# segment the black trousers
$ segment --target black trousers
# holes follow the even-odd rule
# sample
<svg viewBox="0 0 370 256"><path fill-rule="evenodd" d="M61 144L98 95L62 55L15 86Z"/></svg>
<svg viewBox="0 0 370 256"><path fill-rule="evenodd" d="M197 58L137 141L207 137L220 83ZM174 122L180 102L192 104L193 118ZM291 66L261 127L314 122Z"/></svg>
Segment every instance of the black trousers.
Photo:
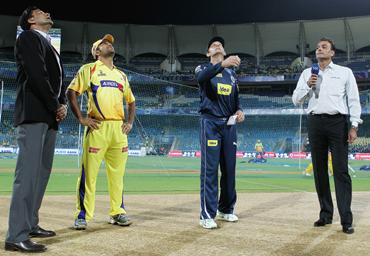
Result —
<svg viewBox="0 0 370 256"><path fill-rule="evenodd" d="M320 206L320 219L332 219L333 215L333 205L330 188L328 172L328 150L330 149L332 156L334 179L337 203L342 225L345 226L352 225L353 218L351 210L352 188L351 178L348 172L348 124L347 117L343 115L309 115L308 120L308 133L311 146L311 150L314 173L315 184Z"/></svg>

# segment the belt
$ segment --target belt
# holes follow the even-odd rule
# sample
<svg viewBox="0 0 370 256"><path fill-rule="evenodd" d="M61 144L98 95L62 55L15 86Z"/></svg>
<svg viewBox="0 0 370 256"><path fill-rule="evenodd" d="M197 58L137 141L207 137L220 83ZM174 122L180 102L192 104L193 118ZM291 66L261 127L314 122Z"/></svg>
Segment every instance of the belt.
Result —
<svg viewBox="0 0 370 256"><path fill-rule="evenodd" d="M339 114L341 113L335 114L316 114L312 112L310 113L308 113L312 116L324 118L333 118L344 117L347 115Z"/></svg>
<svg viewBox="0 0 370 256"><path fill-rule="evenodd" d="M217 117L209 114L203 113L202 112L201 117L204 118L209 119L217 121L227 121L228 119L228 117Z"/></svg>

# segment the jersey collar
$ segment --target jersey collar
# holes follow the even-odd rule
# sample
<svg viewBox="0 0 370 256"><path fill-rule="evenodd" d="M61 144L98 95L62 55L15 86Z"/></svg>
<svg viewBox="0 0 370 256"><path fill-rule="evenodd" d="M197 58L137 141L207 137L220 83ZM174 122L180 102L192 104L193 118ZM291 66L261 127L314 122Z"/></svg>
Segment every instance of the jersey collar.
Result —
<svg viewBox="0 0 370 256"><path fill-rule="evenodd" d="M100 66L104 65L105 67L105 65L102 61L98 60L94 63L98 66ZM113 70L118 68L113 64Z"/></svg>

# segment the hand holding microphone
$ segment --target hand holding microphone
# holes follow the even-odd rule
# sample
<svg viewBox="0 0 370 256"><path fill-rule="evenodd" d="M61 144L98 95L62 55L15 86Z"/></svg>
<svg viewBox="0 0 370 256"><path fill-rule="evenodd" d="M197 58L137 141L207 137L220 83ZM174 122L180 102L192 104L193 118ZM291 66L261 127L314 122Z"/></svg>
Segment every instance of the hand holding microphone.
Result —
<svg viewBox="0 0 370 256"><path fill-rule="evenodd" d="M307 84L310 88L313 87L312 89L314 90L315 87L317 82L319 72L319 68L318 64L314 63L315 64L312 64L311 72L311 76L309 80L308 79Z"/></svg>
<svg viewBox="0 0 370 256"><path fill-rule="evenodd" d="M230 56L223 61L222 62L221 64L223 68L235 67L239 66L241 62L240 58L236 55L231 55L233 56Z"/></svg>

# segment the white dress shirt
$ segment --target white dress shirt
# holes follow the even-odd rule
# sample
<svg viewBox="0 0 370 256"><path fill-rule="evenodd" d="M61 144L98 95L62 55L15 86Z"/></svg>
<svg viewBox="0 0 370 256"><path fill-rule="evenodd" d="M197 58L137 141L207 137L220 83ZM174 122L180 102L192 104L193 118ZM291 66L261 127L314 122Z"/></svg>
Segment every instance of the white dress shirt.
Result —
<svg viewBox="0 0 370 256"><path fill-rule="evenodd" d="M311 75L311 68L308 68L303 71L299 79L295 90L292 97L293 102L295 106L302 104L307 97L309 99L308 104L307 113L318 114L327 114L331 115L338 114L349 115L351 124L356 127L363 122L360 118L361 112L361 108L357 84L355 78L351 69L343 66L337 65L332 62L323 70L320 69L316 85L316 88L310 88L307 83Z"/></svg>

